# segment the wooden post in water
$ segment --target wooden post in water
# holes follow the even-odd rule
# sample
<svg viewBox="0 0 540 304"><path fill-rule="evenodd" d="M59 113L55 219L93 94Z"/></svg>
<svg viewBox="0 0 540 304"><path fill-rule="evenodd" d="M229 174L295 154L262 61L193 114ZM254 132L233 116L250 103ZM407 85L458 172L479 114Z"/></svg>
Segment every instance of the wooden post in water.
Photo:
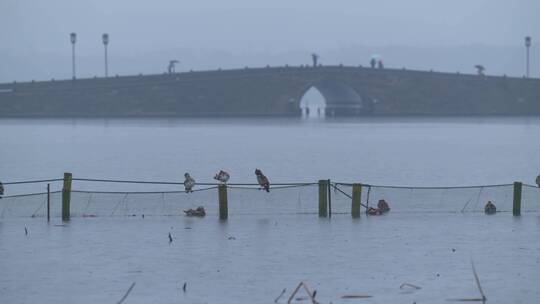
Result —
<svg viewBox="0 0 540 304"><path fill-rule="evenodd" d="M513 215L516 216L520 216L521 214L521 207L522 187L522 183L520 182L514 182L513 201Z"/></svg>
<svg viewBox="0 0 540 304"><path fill-rule="evenodd" d="M47 221L50 222L50 184L47 184Z"/></svg>
<svg viewBox="0 0 540 304"><path fill-rule="evenodd" d="M62 220L65 221L69 221L70 219L70 204L71 192L72 178L72 174L70 173L64 173L63 187L62 192Z"/></svg>
<svg viewBox="0 0 540 304"><path fill-rule="evenodd" d="M331 182L329 178L327 182L328 190L328 212L330 218L332 216L332 212L331 195Z"/></svg>
<svg viewBox="0 0 540 304"><path fill-rule="evenodd" d="M328 215L328 210L327 212L328 204L328 189L327 180L319 180L319 217L327 217Z"/></svg>
<svg viewBox="0 0 540 304"><path fill-rule="evenodd" d="M226 184L221 184L218 186L219 204L219 216L220 220L227 220L228 216L228 205L227 192L227 188Z"/></svg>
<svg viewBox="0 0 540 304"><path fill-rule="evenodd" d="M361 184L355 183L352 188L352 197L351 214L353 218L358 218L360 217L361 207Z"/></svg>

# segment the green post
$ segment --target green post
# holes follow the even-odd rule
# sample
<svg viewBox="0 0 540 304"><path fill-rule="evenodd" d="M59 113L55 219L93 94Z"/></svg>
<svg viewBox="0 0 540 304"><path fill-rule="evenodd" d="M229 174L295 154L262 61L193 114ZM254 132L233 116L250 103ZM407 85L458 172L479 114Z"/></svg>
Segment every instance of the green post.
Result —
<svg viewBox="0 0 540 304"><path fill-rule="evenodd" d="M319 180L319 217L327 217L328 215L328 180Z"/></svg>
<svg viewBox="0 0 540 304"><path fill-rule="evenodd" d="M331 182L329 178L327 182L328 190L328 211L329 217L332 217L332 213L331 194Z"/></svg>
<svg viewBox="0 0 540 304"><path fill-rule="evenodd" d="M228 216L228 208L227 191L227 187L225 184L221 184L218 186L219 202L219 216L220 220L227 220Z"/></svg>
<svg viewBox="0 0 540 304"><path fill-rule="evenodd" d="M63 187L62 192L62 220L65 221L69 221L70 219L70 204L71 192L72 178L72 174L70 173L64 173Z"/></svg>
<svg viewBox="0 0 540 304"><path fill-rule="evenodd" d="M522 187L522 183L520 182L514 182L513 202L513 215L516 216L520 216L521 214L521 207Z"/></svg>
<svg viewBox="0 0 540 304"><path fill-rule="evenodd" d="M351 214L353 218L358 218L360 217L361 205L361 184L353 184L352 191L352 199Z"/></svg>

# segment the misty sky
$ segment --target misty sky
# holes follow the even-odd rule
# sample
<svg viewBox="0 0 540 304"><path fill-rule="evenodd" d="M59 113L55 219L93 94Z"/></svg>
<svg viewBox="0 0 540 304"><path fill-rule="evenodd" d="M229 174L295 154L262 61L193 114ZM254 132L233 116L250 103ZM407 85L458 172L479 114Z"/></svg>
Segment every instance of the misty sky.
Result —
<svg viewBox="0 0 540 304"><path fill-rule="evenodd" d="M532 55L540 54L534 47L535 42L540 40L540 0L461 0L445 1L423 0L398 1L382 0L374 1L346 0L342 1L286 0L261 1L247 0L212 1L207 0L189 1L172 0L150 1L122 0L94 0L90 1L66 0L0 0L0 81L58 78L69 78L71 72L69 33L73 31L78 33L77 53L78 74L87 77L102 74L103 48L100 35L106 31L111 37L110 50L111 74L156 73L164 72L167 60L174 58L182 61L179 70L225 68L234 67L308 63L310 51L318 51L324 64L366 64L370 54L380 53L389 66L452 71L470 68L472 63L483 63L489 72L522 76L524 56L523 37L529 35L533 37ZM538 75L540 66L533 60L532 75Z"/></svg>

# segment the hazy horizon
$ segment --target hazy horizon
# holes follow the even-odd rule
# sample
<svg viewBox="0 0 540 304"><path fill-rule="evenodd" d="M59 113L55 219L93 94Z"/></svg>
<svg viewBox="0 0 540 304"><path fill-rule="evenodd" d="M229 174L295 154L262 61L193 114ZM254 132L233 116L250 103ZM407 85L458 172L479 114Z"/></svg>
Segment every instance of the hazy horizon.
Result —
<svg viewBox="0 0 540 304"><path fill-rule="evenodd" d="M461 0L450 2L421 0L402 2L386 0L382 1L323 3L302 0L291 3L281 0L268 3L255 3L245 0L223 2L207 1L192 2L167 0L151 4L140 1L119 0L113 3L103 0L89 2L60 0L55 0L44 3L8 0L0 3L0 32L3 42L0 46L0 82L57 79L71 78L71 47L68 33L75 32L79 35L76 46L78 78L103 76L103 47L100 34L110 33L109 56L110 75L163 73L170 58L181 60L176 71L201 70L250 66L310 64L310 52L319 52L323 64L367 65L371 54L380 54L388 67L455 72L474 73L474 64L484 64L487 75L523 76L526 56L523 38L528 35L534 39L531 49L531 77L539 77L540 60L535 60L540 54L535 45L540 36L539 2L530 0L512 1Z"/></svg>

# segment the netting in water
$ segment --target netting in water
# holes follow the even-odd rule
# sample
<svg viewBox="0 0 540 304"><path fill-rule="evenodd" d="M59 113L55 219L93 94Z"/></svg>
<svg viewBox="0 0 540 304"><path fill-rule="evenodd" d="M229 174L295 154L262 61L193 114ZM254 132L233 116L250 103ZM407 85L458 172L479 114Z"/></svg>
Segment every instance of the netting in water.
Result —
<svg viewBox="0 0 540 304"><path fill-rule="evenodd" d="M427 212L449 212L453 213L484 212L484 208L487 202L491 201L497 208L498 212L512 212L514 187L511 183L507 185L501 185L470 187L402 187L384 186L362 185L361 190L361 200L364 212L366 207L376 208L379 200L384 199L389 205L392 212L408 212L412 213ZM527 212L540 211L540 188L523 185L522 191L521 212ZM336 206L341 206L350 201L350 195L352 191L352 184L336 184L333 192L334 198L332 204L337 201ZM345 211L350 212L350 208Z"/></svg>
<svg viewBox="0 0 540 304"><path fill-rule="evenodd" d="M521 208L522 212L539 212L540 210L540 187L529 185L525 185L524 183L522 190L522 203Z"/></svg>
<svg viewBox="0 0 540 304"><path fill-rule="evenodd" d="M194 209L200 206L204 207L207 215L217 215L219 210L217 185L187 193L183 191L151 192L107 192L73 191L71 199L71 216L132 216L183 215L185 210ZM229 215L268 214L290 214L313 213L318 212L318 190L317 185L309 185L273 187L269 193L254 187L239 187L231 186L227 188L228 204Z"/></svg>
<svg viewBox="0 0 540 304"><path fill-rule="evenodd" d="M165 216L184 215L183 210L194 209L200 206L204 207L208 215L217 215L219 207L217 185L196 190L190 193L183 191L136 192L90 191L71 190L70 213L72 217L115 216ZM265 215L318 213L318 186L314 184L303 184L301 185L280 186L272 187L269 193L252 186L229 186L227 190L228 202L228 209L231 216L256 214ZM0 217L11 217L46 216L47 208L47 193L29 195L9 196L0 200ZM62 194L61 190L50 194L51 217L61 217Z"/></svg>
<svg viewBox="0 0 540 304"><path fill-rule="evenodd" d="M201 206L205 208L207 215L213 216L218 214L218 185L199 186L193 193L186 193L178 189L180 185L169 185L170 189L177 190L159 191L105 191L71 190L71 217L116 216L171 216L184 215L183 211ZM500 212L511 212L513 207L514 186L510 184L493 186L432 188L362 185L361 194L362 212L366 212L366 207L377 207L378 200L383 199L390 205L391 212L426 213L448 212L457 213L483 212L486 203L491 200ZM253 185L227 185L227 191L229 216L246 215L318 214L319 208L319 185L315 183L278 185L272 187L269 193ZM0 200L0 218L21 217L45 217L47 213L47 193L29 194L5 196ZM330 188L329 211L333 214L351 214L351 206L352 184L333 183ZM540 188L524 184L522 188L521 212L540 212ZM62 191L51 191L50 196L50 217L61 217ZM163 187L163 184L149 187Z"/></svg>
<svg viewBox="0 0 540 304"><path fill-rule="evenodd" d="M278 186L271 188L269 193L256 187L231 186L228 188L229 214L238 214L318 214L318 184L305 184L301 185Z"/></svg>
<svg viewBox="0 0 540 304"><path fill-rule="evenodd" d="M35 193L31 194L26 194L10 196L4 196L0 201L0 218L29 217L45 217L47 214L47 193ZM50 192L50 212L51 216L61 215L61 191Z"/></svg>

